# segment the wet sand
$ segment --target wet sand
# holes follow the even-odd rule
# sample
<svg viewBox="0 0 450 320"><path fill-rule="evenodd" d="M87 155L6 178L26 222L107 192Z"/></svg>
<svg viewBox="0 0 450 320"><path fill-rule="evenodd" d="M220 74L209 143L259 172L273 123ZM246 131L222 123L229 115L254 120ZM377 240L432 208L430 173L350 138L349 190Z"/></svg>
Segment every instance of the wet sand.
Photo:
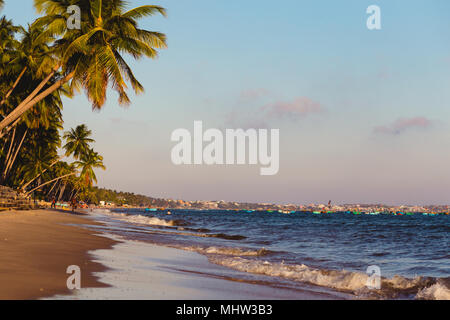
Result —
<svg viewBox="0 0 450 320"><path fill-rule="evenodd" d="M101 280L111 286L104 288L88 288L75 292L69 299L92 300L100 299L129 300L267 300L275 300L344 299L349 298L345 295L331 294L319 288L303 288L299 290L295 290L281 286L273 287L262 281L243 280L236 271L210 263L206 257L197 253L136 241L124 240L114 246L113 250L97 250L92 254L95 260L109 267L108 271L97 273ZM51 299L68 299L68 296L58 296Z"/></svg>
<svg viewBox="0 0 450 320"><path fill-rule="evenodd" d="M52 296L56 294L67 294L71 293L67 287L67 280L70 275L66 273L68 266L75 265L79 266L81 270L81 287L106 287L92 273L106 270L105 266L92 261L89 251L91 250L111 248L116 242L110 239L95 235L93 232L79 226L73 226L67 224L95 224L95 222L85 219L83 216L55 210L37 210L33 211L14 211L0 212L0 299L12 300L17 299L22 300L37 299Z"/></svg>
<svg viewBox="0 0 450 320"><path fill-rule="evenodd" d="M93 300L97 299L140 300L197 300L310 299L346 299L345 295L337 295L311 288L305 288L294 290L280 286L275 288L259 281L243 281L234 270L211 264L205 256L192 252L159 246L143 242L114 239L107 235L99 236L100 232L82 226L99 224L83 215L74 215L69 212L46 210L20 212L0 212L0 299L70 299ZM70 291L67 287L67 280L70 275L66 273L67 267L75 264L81 268L81 290Z"/></svg>

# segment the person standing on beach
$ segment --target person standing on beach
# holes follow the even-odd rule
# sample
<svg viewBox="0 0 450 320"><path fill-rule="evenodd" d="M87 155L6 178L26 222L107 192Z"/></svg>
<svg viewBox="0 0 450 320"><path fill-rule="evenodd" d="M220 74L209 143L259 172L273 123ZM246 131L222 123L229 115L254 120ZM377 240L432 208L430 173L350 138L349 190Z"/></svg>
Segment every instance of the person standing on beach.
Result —
<svg viewBox="0 0 450 320"><path fill-rule="evenodd" d="M71 201L72 207L72 212L74 212L77 208L77 201L75 197L73 197Z"/></svg>
<svg viewBox="0 0 450 320"><path fill-rule="evenodd" d="M54 196L52 199L51 208L56 208L56 200Z"/></svg>

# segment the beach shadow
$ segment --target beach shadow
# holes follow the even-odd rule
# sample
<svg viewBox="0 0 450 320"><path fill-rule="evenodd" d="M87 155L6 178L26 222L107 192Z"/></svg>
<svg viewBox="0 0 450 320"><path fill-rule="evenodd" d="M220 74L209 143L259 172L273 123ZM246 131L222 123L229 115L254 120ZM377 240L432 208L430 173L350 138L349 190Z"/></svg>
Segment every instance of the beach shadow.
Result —
<svg viewBox="0 0 450 320"><path fill-rule="evenodd" d="M72 210L66 210L55 208L48 208L50 209L46 209L54 212L58 212L67 214L79 216L87 216L88 214L80 210L70 211Z"/></svg>

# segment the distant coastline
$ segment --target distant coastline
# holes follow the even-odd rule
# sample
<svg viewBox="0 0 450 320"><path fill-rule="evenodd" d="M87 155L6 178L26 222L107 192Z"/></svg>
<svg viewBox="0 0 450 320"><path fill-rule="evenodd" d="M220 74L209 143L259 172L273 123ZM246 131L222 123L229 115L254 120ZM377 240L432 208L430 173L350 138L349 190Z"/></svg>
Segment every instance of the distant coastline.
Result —
<svg viewBox="0 0 450 320"><path fill-rule="evenodd" d="M394 213L398 212L431 213L450 213L450 205L426 205L422 206L412 205L403 205L393 206L382 204L344 204L340 205L328 204L309 204L305 205L297 204L252 203L243 203L219 200L212 201L204 200L190 201L158 198L126 192L111 190L104 188L94 187L93 192L96 198L95 202L102 207L111 208L122 208L120 207L133 208L177 209L220 210L245 210L268 211L276 211L289 212L293 211L330 212L344 212L348 211L357 212L390 212Z"/></svg>

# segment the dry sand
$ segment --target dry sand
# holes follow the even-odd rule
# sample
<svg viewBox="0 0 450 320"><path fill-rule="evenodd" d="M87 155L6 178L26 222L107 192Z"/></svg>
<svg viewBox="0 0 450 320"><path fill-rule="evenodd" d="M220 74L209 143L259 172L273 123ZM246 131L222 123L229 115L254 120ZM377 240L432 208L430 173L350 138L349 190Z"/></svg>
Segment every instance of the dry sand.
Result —
<svg viewBox="0 0 450 320"><path fill-rule="evenodd" d="M15 299L26 300L52 296L56 294L69 294L70 292L67 287L67 280L70 275L66 273L67 267L75 264L81 268L81 287L104 287L92 273L101 271L105 271L105 267L98 263L92 262L88 253L90 250L111 248L116 242L110 239L95 235L92 231L67 224L95 224L95 222L85 219L80 215L54 210L38 210L34 211L16 211L0 212L0 299Z"/></svg>
<svg viewBox="0 0 450 320"><path fill-rule="evenodd" d="M207 258L196 253L158 246L147 243L123 240L119 241L97 235L95 231L84 228L83 224L96 225L96 222L83 216L55 210L38 210L18 212L0 212L0 300L9 299L27 300L43 298L58 299L157 299L191 300L230 299L327 299L346 298L311 288L296 290L280 287L271 287L259 282L245 281L235 276L235 271L209 263ZM70 275L66 273L67 267L75 264L81 268L81 290L70 291L67 287L67 280Z"/></svg>

